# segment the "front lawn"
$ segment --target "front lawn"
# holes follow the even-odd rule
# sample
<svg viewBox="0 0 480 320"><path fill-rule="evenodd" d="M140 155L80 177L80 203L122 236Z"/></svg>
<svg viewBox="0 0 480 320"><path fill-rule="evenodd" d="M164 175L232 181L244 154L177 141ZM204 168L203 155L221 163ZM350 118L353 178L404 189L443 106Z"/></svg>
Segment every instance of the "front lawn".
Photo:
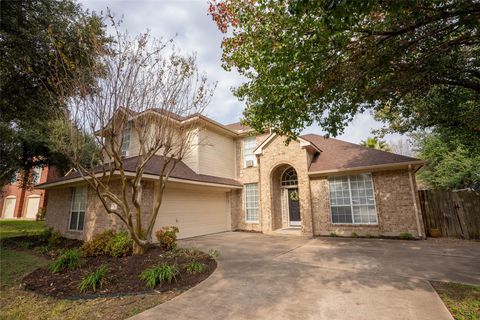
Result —
<svg viewBox="0 0 480 320"><path fill-rule="evenodd" d="M480 320L480 286L475 286L455 283L451 283L432 281L431 283L453 316L457 320Z"/></svg>
<svg viewBox="0 0 480 320"><path fill-rule="evenodd" d="M94 299L86 299L80 296L79 299L73 299L57 298L24 290L21 285L25 276L33 272L39 273L38 268L45 268L53 262L52 257L56 257L71 245L75 245L74 241L66 239L55 245L49 245L49 254L42 251L46 246L37 246L39 236L28 236L32 234L39 234L44 228L44 224L40 222L26 221L1 221L0 226L0 233L3 238L1 242L0 259L0 319L124 319L169 300L180 294L188 288L173 288L160 292L162 287L145 294L112 296L99 297ZM78 291L78 284L75 284L75 291ZM105 258L98 257L100 261Z"/></svg>
<svg viewBox="0 0 480 320"><path fill-rule="evenodd" d="M6 238L27 235L33 235L41 233L45 228L45 221L17 220L4 220L0 222L0 239L4 239Z"/></svg>

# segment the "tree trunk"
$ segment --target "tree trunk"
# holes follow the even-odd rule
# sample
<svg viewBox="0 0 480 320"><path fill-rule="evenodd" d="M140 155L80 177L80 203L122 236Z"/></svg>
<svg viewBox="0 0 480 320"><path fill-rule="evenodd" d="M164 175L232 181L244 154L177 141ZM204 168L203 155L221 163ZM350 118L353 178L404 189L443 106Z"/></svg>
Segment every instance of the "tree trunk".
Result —
<svg viewBox="0 0 480 320"><path fill-rule="evenodd" d="M143 246L134 241L133 244L133 255L140 255L144 254L146 250L146 246Z"/></svg>

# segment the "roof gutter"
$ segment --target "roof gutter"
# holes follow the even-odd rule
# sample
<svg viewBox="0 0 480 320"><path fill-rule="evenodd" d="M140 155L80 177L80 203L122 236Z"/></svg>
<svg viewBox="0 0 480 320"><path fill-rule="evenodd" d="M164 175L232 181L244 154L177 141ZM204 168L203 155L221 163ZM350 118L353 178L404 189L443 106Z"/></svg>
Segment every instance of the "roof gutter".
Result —
<svg viewBox="0 0 480 320"><path fill-rule="evenodd" d="M187 184L200 185L232 189L242 189L243 187L239 185L226 184L210 182L201 181L185 179L170 177L167 181ZM78 182L85 181L86 179L90 179L90 177L76 177L76 178L65 180L49 183L44 183L36 186L36 188L42 189L46 189L67 184L70 184ZM158 178L158 175L148 174L143 174L143 178L150 180L154 180ZM132 172L125 171L125 175L129 177L134 177L136 174ZM97 173L94 177L101 177L103 173ZM116 175L119 174L118 169L115 173Z"/></svg>

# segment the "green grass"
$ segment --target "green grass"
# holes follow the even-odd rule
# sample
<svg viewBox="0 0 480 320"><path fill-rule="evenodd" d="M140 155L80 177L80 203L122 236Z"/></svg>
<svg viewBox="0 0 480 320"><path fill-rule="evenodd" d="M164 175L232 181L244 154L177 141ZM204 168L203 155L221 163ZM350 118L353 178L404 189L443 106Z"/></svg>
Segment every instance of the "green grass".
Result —
<svg viewBox="0 0 480 320"><path fill-rule="evenodd" d="M6 238L19 236L30 235L38 234L45 230L45 221L36 221L14 220L7 220L5 221L0 221L0 239L4 239Z"/></svg>
<svg viewBox="0 0 480 320"><path fill-rule="evenodd" d="M26 275L34 270L39 267L47 265L50 262L46 259L23 252L2 248L0 251L0 280L2 288L12 286L16 282L17 282Z"/></svg>
<svg viewBox="0 0 480 320"><path fill-rule="evenodd" d="M457 320L480 320L480 286L476 286L454 283L449 283L432 281L431 283L453 316Z"/></svg>

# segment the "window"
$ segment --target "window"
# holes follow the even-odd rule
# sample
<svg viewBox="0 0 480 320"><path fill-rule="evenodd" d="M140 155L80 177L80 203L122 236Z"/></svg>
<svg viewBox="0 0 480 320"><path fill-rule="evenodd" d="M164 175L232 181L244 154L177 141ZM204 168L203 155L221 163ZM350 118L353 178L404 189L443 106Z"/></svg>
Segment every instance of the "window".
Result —
<svg viewBox="0 0 480 320"><path fill-rule="evenodd" d="M284 172L282 175L281 181L281 185L283 186L287 186L298 185L298 181L297 174L294 168L292 167L291 167L284 171Z"/></svg>
<svg viewBox="0 0 480 320"><path fill-rule="evenodd" d="M377 217L373 187L371 174L367 173L353 176L329 177L329 189L332 223L349 224L377 224Z"/></svg>
<svg viewBox="0 0 480 320"><path fill-rule="evenodd" d="M245 201L246 221L249 222L257 222L259 221L258 198L258 184L254 183L255 184L246 184L244 189L245 191Z"/></svg>
<svg viewBox="0 0 480 320"><path fill-rule="evenodd" d="M128 152L130 143L131 125L131 124L132 123L128 122L125 127L122 133L122 141L121 152L121 156L128 156Z"/></svg>
<svg viewBox="0 0 480 320"><path fill-rule="evenodd" d="M42 170L42 168L40 167L35 167L33 173L33 184L35 185L39 183L40 181Z"/></svg>
<svg viewBox="0 0 480 320"><path fill-rule="evenodd" d="M71 209L69 227L70 230L83 230L84 221L86 204L87 191L87 187L76 187L73 193Z"/></svg>
<svg viewBox="0 0 480 320"><path fill-rule="evenodd" d="M252 152L255 150L256 146L256 138L254 137L245 137L243 141L243 149L244 167L247 167L247 161L253 161L254 167L257 163L256 155Z"/></svg>

